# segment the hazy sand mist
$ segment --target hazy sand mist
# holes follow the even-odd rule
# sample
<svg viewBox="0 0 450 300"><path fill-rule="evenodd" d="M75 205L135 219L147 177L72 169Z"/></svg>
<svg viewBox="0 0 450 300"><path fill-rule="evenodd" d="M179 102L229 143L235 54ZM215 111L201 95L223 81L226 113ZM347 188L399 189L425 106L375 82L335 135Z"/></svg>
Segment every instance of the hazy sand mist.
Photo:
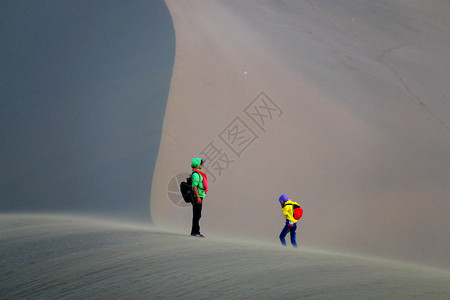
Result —
<svg viewBox="0 0 450 300"><path fill-rule="evenodd" d="M271 299L279 298L294 299L310 298L317 299L359 299L364 298L387 299L448 299L450 273L387 261L375 260L302 249L283 248L278 246L212 237L200 240L180 233L157 230L153 227L100 220L80 216L54 215L2 215L0 217L0 293L3 298L53 299L76 298L98 298L145 299L151 298L180 299Z"/></svg>

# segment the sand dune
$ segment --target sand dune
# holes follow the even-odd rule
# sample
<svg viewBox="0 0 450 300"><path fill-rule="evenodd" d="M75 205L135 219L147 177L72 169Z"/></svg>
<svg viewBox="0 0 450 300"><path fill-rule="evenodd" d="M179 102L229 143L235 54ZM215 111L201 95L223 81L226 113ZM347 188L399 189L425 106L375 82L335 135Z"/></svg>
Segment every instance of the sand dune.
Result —
<svg viewBox="0 0 450 300"><path fill-rule="evenodd" d="M267 244L214 238L199 239L173 232L162 231L147 226L90 219L85 217L49 215L0 215L0 279L0 295L2 299L118 299L300 299L304 298L321 299L446 299L450 296L449 273L386 261L381 261L302 249L283 248Z"/></svg>
<svg viewBox="0 0 450 300"><path fill-rule="evenodd" d="M228 1L166 0L175 27L176 54L159 150L153 177L143 173L151 167L148 146L137 147L135 142L120 145L107 137L120 131L119 136L142 138L141 129L159 140L158 116L154 99L164 99L167 83L158 71L161 62L142 47L132 58L127 72L113 72L107 60L98 68L95 64L79 74L93 89L80 88L86 102L110 113L92 118L93 126L83 121L92 115L90 109L72 110L68 104L69 118L86 133L101 129L87 140L75 141L63 129L60 140L49 134L38 149L25 138L23 152L10 147L4 163L16 173L21 180L9 180L17 199L3 198L1 208L57 210L69 209L96 214L118 211L134 219L149 213L141 201L151 183L141 183L152 177L150 209L154 226L68 215L0 214L0 299L166 298L171 299L271 299L275 298L354 299L449 299L450 162L449 113L450 44L449 1L389 0L278 1L268 0ZM206 158L210 187L201 222L206 239L190 238L191 211L178 194L178 183L189 174L190 159L195 156ZM95 140L95 151L75 162L98 162L68 164L77 178L42 174L40 166L57 158L47 147L64 142L84 149ZM277 197L285 192L301 204L305 212L298 230L299 249L282 248L277 238L283 223ZM110 49L109 37L116 37L116 16L121 16L120 3L98 20L109 31L84 30L100 49ZM164 75L169 75L172 41L149 34L140 35L142 22L127 17L137 31L131 36L126 29L123 36L157 45L156 52L165 54ZM54 92L54 84L39 85L39 81L29 80L32 90L10 83L27 94L27 99L9 103L27 116L29 100L34 100L35 90L46 99ZM158 117L141 120L119 113L137 93L140 103ZM141 20L161 20L149 28L160 33L168 24L164 6L147 18L138 0L133 7L142 13ZM49 39L55 46L79 42L51 22L64 20L58 17L48 24L57 40ZM5 109L5 132L8 137L23 138L10 132L17 117ZM128 52L120 53L124 40L119 39L111 58L121 67ZM62 79L59 92L80 104L80 99L65 89L68 83ZM74 57L83 60L99 53L88 47ZM54 82L40 73L41 59L29 75ZM59 59L46 72L61 78ZM64 160L53 165L56 172L69 173ZM138 69L147 57L156 68ZM35 165L32 178L19 171ZM117 93L110 80L120 85L127 93ZM49 103L48 107L60 108L58 96ZM99 82L85 75L98 74ZM34 37L28 26L23 34ZM37 111L49 116L43 105ZM146 73L156 78L148 84ZM47 128L37 118L38 129ZM31 65L19 63L26 72ZM27 129L32 124L21 118ZM76 113L89 112L81 119ZM123 117L131 123L124 128ZM68 51L58 51L64 59ZM24 136L42 137L29 132ZM66 20L68 30L74 25ZM86 2L85 10L93 14ZM80 66L75 60L68 65ZM83 21L88 15L78 14Z"/></svg>
<svg viewBox="0 0 450 300"><path fill-rule="evenodd" d="M2 1L0 8L0 55L1 59L0 78L0 206L1 212L33 211L90 213L126 216L132 218L149 219L149 195L154 166L158 152L163 119L175 53L175 39L171 17L163 0L97 1L69 1L47 0L43 1Z"/></svg>
<svg viewBox="0 0 450 300"><path fill-rule="evenodd" d="M303 206L305 213L300 225L299 238L302 245L378 256L440 266L449 267L450 240L448 235L450 206L450 119L449 92L450 65L449 22L450 6L448 1L422 2L418 1L178 1L166 0L176 29L176 54L160 149L152 184L151 205L152 218L157 225L189 232L191 212L176 193L177 183L189 171L191 157L200 156L208 160L206 166L211 182L201 224L205 235L217 234L276 243L283 222L276 197L285 192Z"/></svg>

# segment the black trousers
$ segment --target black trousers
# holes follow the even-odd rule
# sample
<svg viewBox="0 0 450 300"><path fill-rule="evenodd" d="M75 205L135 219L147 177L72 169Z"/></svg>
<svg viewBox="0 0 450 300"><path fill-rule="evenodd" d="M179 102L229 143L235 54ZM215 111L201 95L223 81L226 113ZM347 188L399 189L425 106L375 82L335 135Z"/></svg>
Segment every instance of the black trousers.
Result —
<svg viewBox="0 0 450 300"><path fill-rule="evenodd" d="M193 204L193 211L192 226L191 235L199 234L200 232L199 219L200 221L202 209L202 204ZM203 198L201 199L203 200ZM203 201L201 202L203 203Z"/></svg>

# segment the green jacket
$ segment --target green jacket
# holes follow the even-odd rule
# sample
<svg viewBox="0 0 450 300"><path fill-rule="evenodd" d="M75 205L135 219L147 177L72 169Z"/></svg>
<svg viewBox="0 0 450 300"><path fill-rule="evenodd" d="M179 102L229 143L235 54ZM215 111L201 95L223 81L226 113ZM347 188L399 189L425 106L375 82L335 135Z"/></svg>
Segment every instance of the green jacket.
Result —
<svg viewBox="0 0 450 300"><path fill-rule="evenodd" d="M202 198L206 198L204 197L206 196L203 184L203 176L198 173L194 171L191 178L192 183L192 187L197 187L198 189L199 196Z"/></svg>
<svg viewBox="0 0 450 300"><path fill-rule="evenodd" d="M192 182L192 187L197 187L198 189L199 196L202 198L205 198L206 196L205 189L203 183L203 176L200 174L194 171L192 174L191 180ZM201 163L201 159L199 158L193 158L191 165L192 168L194 168L198 169Z"/></svg>

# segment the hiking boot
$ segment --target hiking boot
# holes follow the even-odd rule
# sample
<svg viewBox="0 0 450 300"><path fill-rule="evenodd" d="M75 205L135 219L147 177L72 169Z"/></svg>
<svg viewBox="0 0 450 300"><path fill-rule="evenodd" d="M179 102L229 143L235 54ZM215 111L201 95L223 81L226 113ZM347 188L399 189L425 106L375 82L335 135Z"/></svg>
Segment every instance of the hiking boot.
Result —
<svg viewBox="0 0 450 300"><path fill-rule="evenodd" d="M203 238L206 237L199 233L195 234L191 234L191 236L195 237L199 237Z"/></svg>

